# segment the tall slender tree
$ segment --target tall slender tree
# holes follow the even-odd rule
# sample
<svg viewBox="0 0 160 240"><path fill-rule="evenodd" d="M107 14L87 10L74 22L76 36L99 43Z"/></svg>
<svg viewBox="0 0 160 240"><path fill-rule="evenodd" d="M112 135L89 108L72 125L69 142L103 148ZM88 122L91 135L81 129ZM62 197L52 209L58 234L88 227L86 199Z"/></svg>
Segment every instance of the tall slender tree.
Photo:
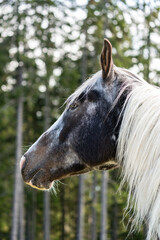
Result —
<svg viewBox="0 0 160 240"><path fill-rule="evenodd" d="M84 231L83 225L84 223L84 191L85 185L84 181L85 177L84 175L80 175L79 178L78 199L78 203L77 220L77 233L76 240L80 240L83 239L84 235L83 231ZM83 52L82 57L81 70L82 78L82 82L86 81L85 80L87 71L86 66L87 59L86 50L86 45L85 47L87 40L87 27L85 24L84 31L84 38L85 36L84 46L82 52Z"/></svg>
<svg viewBox="0 0 160 240"><path fill-rule="evenodd" d="M22 197L23 191L23 187L20 172L19 165L19 161L22 155L22 137L23 117L23 97L21 93L20 93L17 100L17 126L16 130L17 134L16 139L16 156L15 175L14 191L13 204L12 223L11 240L17 240L18 238L18 230L19 224L21 224L22 229L24 225L23 224L24 219L23 218L23 205L22 207L23 199L23 195ZM22 66L18 66L17 71L17 85L20 91L22 91L20 89L22 82ZM20 236L23 238L23 232L21 232ZM19 218L21 217L22 219Z"/></svg>
<svg viewBox="0 0 160 240"><path fill-rule="evenodd" d="M83 231L84 217L84 175L80 175L79 178L78 196L78 201L77 218L77 225L76 240L80 240L83 239L83 233L84 235Z"/></svg>
<svg viewBox="0 0 160 240"><path fill-rule="evenodd" d="M107 180L108 174L106 171L103 171L102 174L102 178L101 195L101 219L100 236L100 240L106 240L107 238L107 221L106 223L107 219L107 196L106 198L107 190L107 184L108 178Z"/></svg>
<svg viewBox="0 0 160 240"><path fill-rule="evenodd" d="M91 205L92 203L91 208L91 238L92 240L96 240L97 238L97 212L96 208L97 200L97 193L96 189L97 181L97 175L95 171L93 173L92 188L92 201Z"/></svg>
<svg viewBox="0 0 160 240"><path fill-rule="evenodd" d="M50 240L50 196L48 191L45 191L44 194L44 240ZM49 119L49 92L48 79L46 79L46 85L45 83L46 88L45 95L45 107L44 124L44 128L46 131L49 127L50 122Z"/></svg>
<svg viewBox="0 0 160 240"><path fill-rule="evenodd" d="M17 32L16 37L17 57L18 66L17 69L17 95L18 93L17 102L17 117L16 138L16 155L15 160L16 158L15 169L15 178L14 189L13 204L12 221L11 240L17 240L18 238L18 226L20 230L19 233L19 238L22 240L24 239L24 212L23 207L24 209L23 202L23 186L21 177L20 173L19 164L22 153L23 123L23 97L22 88L23 68L23 64L21 60L20 62L19 47L19 39L20 35L19 30L20 23L19 6L19 1L17 1L16 6L15 4L17 15Z"/></svg>

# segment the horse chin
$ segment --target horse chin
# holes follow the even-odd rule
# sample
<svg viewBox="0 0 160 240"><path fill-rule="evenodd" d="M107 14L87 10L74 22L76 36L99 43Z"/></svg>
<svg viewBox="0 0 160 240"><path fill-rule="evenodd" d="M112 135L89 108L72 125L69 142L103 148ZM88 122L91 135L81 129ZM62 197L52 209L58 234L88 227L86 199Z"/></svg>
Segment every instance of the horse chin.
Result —
<svg viewBox="0 0 160 240"><path fill-rule="evenodd" d="M37 184L37 185L32 183L32 180L31 180L28 182L25 183L33 188L44 191L46 190L50 190L53 186L54 182L49 182L51 183L46 182L48 183L43 183Z"/></svg>
<svg viewBox="0 0 160 240"><path fill-rule="evenodd" d="M41 190L48 190L53 187L53 182L49 176L48 172L41 168L41 169L34 170L33 172L27 172L24 176L24 172L23 171L23 175L22 175L25 182L25 183L33 188L35 188Z"/></svg>
<svg viewBox="0 0 160 240"><path fill-rule="evenodd" d="M76 164L72 166L74 167L64 168L54 168L49 171L46 170L42 168L35 170L32 172L28 172L25 176L24 174L24 170L23 173L23 178L26 184L33 188L40 190L48 190L55 186L53 186L55 181L64 179L70 176L80 175L89 171L89 169L87 169L81 164ZM79 169L81 166L81 170L77 170L77 165ZM74 172L73 170L74 168Z"/></svg>

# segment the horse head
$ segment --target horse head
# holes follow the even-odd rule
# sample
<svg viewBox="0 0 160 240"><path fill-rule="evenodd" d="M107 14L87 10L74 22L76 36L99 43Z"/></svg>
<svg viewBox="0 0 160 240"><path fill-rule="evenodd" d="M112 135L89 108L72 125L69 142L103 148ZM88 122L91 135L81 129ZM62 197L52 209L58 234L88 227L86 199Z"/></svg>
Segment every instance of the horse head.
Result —
<svg viewBox="0 0 160 240"><path fill-rule="evenodd" d="M112 47L109 41L105 38L101 56L101 66L102 70L97 73L90 79L83 83L68 99L66 103L66 108L58 120L45 132L39 138L29 149L24 155L21 160L21 170L24 181L33 187L41 189L47 189L51 187L54 180L61 179L69 176L84 173L96 169L98 170L109 169L119 166L115 159L116 151L116 143L120 125L119 116L121 109L121 104L116 104L116 107L112 107L117 98L119 87L121 84L114 69L112 58ZM118 102L122 102L124 97Z"/></svg>

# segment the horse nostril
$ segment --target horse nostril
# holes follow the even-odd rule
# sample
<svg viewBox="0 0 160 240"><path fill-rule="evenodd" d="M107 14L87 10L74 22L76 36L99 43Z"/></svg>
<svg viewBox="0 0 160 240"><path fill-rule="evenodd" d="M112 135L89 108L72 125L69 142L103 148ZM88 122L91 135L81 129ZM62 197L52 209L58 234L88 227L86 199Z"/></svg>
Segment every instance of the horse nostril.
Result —
<svg viewBox="0 0 160 240"><path fill-rule="evenodd" d="M23 155L20 161L20 169L21 171L23 167L26 160L26 159Z"/></svg>

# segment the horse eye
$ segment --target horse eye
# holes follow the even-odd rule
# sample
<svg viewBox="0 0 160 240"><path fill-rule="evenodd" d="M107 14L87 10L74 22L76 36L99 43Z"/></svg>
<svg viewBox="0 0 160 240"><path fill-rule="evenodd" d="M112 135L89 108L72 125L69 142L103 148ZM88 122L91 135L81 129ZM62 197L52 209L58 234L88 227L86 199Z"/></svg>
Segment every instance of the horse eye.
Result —
<svg viewBox="0 0 160 240"><path fill-rule="evenodd" d="M78 102L73 102L75 103L72 103L69 107L70 110L74 110L75 109L79 106Z"/></svg>

